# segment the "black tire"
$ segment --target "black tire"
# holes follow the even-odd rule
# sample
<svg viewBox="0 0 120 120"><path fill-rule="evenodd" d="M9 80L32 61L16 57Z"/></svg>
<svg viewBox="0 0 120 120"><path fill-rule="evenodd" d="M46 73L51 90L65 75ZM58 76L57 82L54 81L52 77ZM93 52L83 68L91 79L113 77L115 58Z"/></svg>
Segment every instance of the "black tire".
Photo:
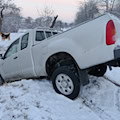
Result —
<svg viewBox="0 0 120 120"><path fill-rule="evenodd" d="M95 68L94 68L88 73L91 75L95 76L100 77L104 76L105 72L106 74L107 66L105 65L101 66L99 66Z"/></svg>
<svg viewBox="0 0 120 120"><path fill-rule="evenodd" d="M69 67L62 66L62 67L57 68L53 73L51 78L54 90L58 93L63 95L73 100L74 99L79 95L80 89L80 84L81 86L79 78L75 75L75 74L72 70L71 71ZM72 92L71 93L67 95L63 93L57 88L56 81L57 76L61 75L62 74L63 74L69 77L74 87L73 88Z"/></svg>

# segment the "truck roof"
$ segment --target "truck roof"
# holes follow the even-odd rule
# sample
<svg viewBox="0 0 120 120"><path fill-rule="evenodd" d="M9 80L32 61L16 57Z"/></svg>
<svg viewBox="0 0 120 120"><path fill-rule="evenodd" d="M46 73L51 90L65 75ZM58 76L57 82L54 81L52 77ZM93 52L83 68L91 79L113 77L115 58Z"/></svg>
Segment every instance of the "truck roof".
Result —
<svg viewBox="0 0 120 120"><path fill-rule="evenodd" d="M38 31L36 30L45 31L58 32L63 32L54 28L44 27L36 27L38 28L31 29L27 29L23 30L25 29L21 30L21 29L17 32L22 33L24 33L34 30Z"/></svg>
<svg viewBox="0 0 120 120"><path fill-rule="evenodd" d="M59 31L58 30L54 28L44 27L38 27L34 29L38 30L49 31L57 32L61 32Z"/></svg>

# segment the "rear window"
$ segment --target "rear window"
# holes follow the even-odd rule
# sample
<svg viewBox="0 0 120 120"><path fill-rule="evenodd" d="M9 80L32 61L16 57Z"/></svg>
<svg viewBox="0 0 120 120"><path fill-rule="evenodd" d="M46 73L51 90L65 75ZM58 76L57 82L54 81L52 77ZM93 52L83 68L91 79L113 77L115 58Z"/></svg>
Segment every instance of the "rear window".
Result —
<svg viewBox="0 0 120 120"><path fill-rule="evenodd" d="M46 32L46 37L48 38L52 36L52 33L50 32Z"/></svg>
<svg viewBox="0 0 120 120"><path fill-rule="evenodd" d="M45 39L45 36L43 31L37 31L36 34L36 41L41 41Z"/></svg>

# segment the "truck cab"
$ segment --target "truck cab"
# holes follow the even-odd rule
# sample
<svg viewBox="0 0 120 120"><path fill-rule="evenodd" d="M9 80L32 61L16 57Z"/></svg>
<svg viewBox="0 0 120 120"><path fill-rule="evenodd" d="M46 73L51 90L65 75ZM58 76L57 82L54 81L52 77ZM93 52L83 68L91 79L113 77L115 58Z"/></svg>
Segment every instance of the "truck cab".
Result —
<svg viewBox="0 0 120 120"><path fill-rule="evenodd" d="M0 66L2 70L1 73L3 78L7 81L13 81L17 79L25 78L29 78L38 77L35 72L34 64L32 56L32 47L38 44L41 44L41 46L43 45L43 41L59 33L55 30L54 29L44 28L35 28L37 29L29 30L23 35L17 39L9 46L7 50L3 56L1 60Z"/></svg>

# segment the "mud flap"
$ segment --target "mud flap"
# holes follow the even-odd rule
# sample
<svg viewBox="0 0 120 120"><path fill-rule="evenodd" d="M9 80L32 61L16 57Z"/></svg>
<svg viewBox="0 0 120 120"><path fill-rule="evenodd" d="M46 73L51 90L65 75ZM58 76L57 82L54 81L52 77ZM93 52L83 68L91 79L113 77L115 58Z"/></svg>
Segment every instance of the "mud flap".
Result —
<svg viewBox="0 0 120 120"><path fill-rule="evenodd" d="M81 70L79 69L78 71L81 82L84 87L86 85L89 84L89 80L88 73L86 70Z"/></svg>

